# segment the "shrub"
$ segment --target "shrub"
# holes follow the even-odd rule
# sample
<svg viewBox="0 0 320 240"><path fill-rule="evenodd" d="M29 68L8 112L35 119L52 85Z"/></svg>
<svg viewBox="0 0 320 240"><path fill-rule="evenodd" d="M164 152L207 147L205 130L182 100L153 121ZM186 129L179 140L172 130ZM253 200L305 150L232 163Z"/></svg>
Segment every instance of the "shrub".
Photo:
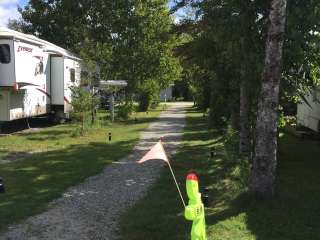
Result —
<svg viewBox="0 0 320 240"><path fill-rule="evenodd" d="M141 94L140 92L139 99L139 111L143 112L147 111L150 105L151 98L150 94L149 94L146 92L142 92Z"/></svg>
<svg viewBox="0 0 320 240"><path fill-rule="evenodd" d="M225 145L226 151L228 155L237 155L239 151L238 152L239 146L239 132L236 130L232 128L231 124L228 124L227 127L226 132L224 137L225 139Z"/></svg>
<svg viewBox="0 0 320 240"><path fill-rule="evenodd" d="M124 120L127 120L130 116L132 113L134 109L134 107L132 103L127 103L127 104L119 106L117 116L120 118Z"/></svg>
<svg viewBox="0 0 320 240"><path fill-rule="evenodd" d="M160 90L159 86L156 81L152 80L148 81L147 81L140 87L139 92L139 111L143 111L144 112L148 110L150 106L152 107L156 107L158 104L160 100Z"/></svg>
<svg viewBox="0 0 320 240"><path fill-rule="evenodd" d="M88 90L80 86L74 86L70 88L72 93L71 97L72 99L71 104L73 108L73 112L72 113L74 120L78 121L81 125L81 129L80 134L83 135L89 124L90 118L93 124L95 108L97 104L97 100L95 96Z"/></svg>
<svg viewBox="0 0 320 240"><path fill-rule="evenodd" d="M283 116L285 115L281 112L279 117L278 126L279 129L282 129L289 126L293 127L296 126L296 120L297 122L296 116Z"/></svg>

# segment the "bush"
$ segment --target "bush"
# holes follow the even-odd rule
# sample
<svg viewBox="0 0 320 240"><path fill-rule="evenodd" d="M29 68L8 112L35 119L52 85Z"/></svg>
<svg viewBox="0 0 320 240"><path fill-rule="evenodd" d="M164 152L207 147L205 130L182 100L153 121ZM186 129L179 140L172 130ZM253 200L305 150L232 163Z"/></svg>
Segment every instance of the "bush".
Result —
<svg viewBox="0 0 320 240"><path fill-rule="evenodd" d="M139 101L139 111L143 112L147 111L150 105L151 100L151 96L146 92L142 92L141 94L140 92Z"/></svg>
<svg viewBox="0 0 320 240"><path fill-rule="evenodd" d="M151 109L154 109L158 107L160 102L159 100L156 100L152 101L150 108L151 106Z"/></svg>
<svg viewBox="0 0 320 240"><path fill-rule="evenodd" d="M210 105L209 118L209 126L212 127L224 127L226 124L229 117L228 108L226 107L228 103L226 101L224 97L218 95L214 97L212 97Z"/></svg>
<svg viewBox="0 0 320 240"><path fill-rule="evenodd" d="M78 126L71 132L71 136L73 137L77 137L84 136L87 132L88 129L87 126L81 127L83 126Z"/></svg>
<svg viewBox="0 0 320 240"><path fill-rule="evenodd" d="M123 105L119 106L117 114L118 114L117 116L121 119L125 120L129 119L129 118L132 113L134 109L134 107L132 103L130 103Z"/></svg>
<svg viewBox="0 0 320 240"><path fill-rule="evenodd" d="M231 124L228 124L224 138L225 138L225 146L227 154L232 157L234 155L238 155L239 149L239 132L236 130L232 128Z"/></svg>
<svg viewBox="0 0 320 240"><path fill-rule="evenodd" d="M284 116L284 114L282 113L280 113L278 124L278 128L281 129L283 129L289 126L294 127L296 126L296 122L297 122L296 116Z"/></svg>
<svg viewBox="0 0 320 240"><path fill-rule="evenodd" d="M72 114L74 119L75 120L81 124L81 128L80 135L83 135L86 130L88 125L91 117L91 123L95 122L94 121L94 114L95 108L98 102L96 97L88 90L80 86L74 86L70 88L72 93L71 99L72 98L71 104L73 109L73 110Z"/></svg>
<svg viewBox="0 0 320 240"><path fill-rule="evenodd" d="M235 189L245 189L248 185L249 176L250 172L250 162L248 157L240 155L239 152L239 133L238 131L233 129L231 125L232 124L228 124L224 137L226 158L230 165L230 176L234 181L234 185Z"/></svg>
<svg viewBox="0 0 320 240"><path fill-rule="evenodd" d="M156 81L151 80L146 82L145 82L143 86L139 89L139 106L138 110L144 112L148 110L150 106L152 107L156 107L160 101L160 91L159 86Z"/></svg>

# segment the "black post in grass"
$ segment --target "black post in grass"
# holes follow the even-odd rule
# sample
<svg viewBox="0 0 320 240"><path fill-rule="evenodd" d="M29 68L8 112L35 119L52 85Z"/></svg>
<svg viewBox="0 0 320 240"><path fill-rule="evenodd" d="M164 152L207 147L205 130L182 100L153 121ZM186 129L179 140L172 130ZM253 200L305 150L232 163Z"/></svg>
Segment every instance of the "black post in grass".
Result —
<svg viewBox="0 0 320 240"><path fill-rule="evenodd" d="M215 150L213 146L211 149L210 147L210 158L213 158L215 155Z"/></svg>
<svg viewBox="0 0 320 240"><path fill-rule="evenodd" d="M4 179L0 178L0 193L5 193L5 188L4 187L3 180Z"/></svg>
<svg viewBox="0 0 320 240"><path fill-rule="evenodd" d="M206 187L205 187L202 192L201 198L202 196L202 201L205 207L208 207L209 205L209 189Z"/></svg>
<svg viewBox="0 0 320 240"><path fill-rule="evenodd" d="M112 139L112 133L110 131L108 134L108 140L111 141Z"/></svg>

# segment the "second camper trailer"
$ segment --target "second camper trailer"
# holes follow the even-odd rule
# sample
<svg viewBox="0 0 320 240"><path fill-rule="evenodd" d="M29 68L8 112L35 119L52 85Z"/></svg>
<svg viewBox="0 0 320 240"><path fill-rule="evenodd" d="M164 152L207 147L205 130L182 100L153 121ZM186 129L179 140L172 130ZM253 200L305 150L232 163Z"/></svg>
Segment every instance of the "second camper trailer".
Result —
<svg viewBox="0 0 320 240"><path fill-rule="evenodd" d="M0 28L0 122L6 122L18 119L32 117L51 113L60 118L68 117L71 107L71 92L70 87L79 85L81 78L81 60L71 53L66 50L46 41L40 39L34 36L20 33L6 28Z"/></svg>

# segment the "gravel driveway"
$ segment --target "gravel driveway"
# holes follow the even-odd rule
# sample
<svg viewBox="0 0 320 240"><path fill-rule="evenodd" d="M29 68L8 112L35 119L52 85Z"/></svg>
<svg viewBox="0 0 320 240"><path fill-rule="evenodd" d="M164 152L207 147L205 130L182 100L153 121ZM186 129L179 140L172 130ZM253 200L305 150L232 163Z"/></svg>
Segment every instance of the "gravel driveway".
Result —
<svg viewBox="0 0 320 240"><path fill-rule="evenodd" d="M150 186L159 176L160 170L163 165L161 161L148 162L142 165L135 164L135 161L139 160L148 149L162 137L167 151L171 156L179 145L182 132L185 122L185 115L184 110L188 103L170 103L168 110L162 113L157 121L150 124L149 128L142 133L140 141L135 147L131 154L117 162L107 166L101 174L89 178L82 183L67 190L63 195L63 197L51 203L47 211L39 215L29 218L20 224L11 226L7 231L0 236L0 240L36 240L40 239L71 240L99 240L105 239L112 240L118 237L117 231L118 227L117 222L118 216L142 197Z"/></svg>

